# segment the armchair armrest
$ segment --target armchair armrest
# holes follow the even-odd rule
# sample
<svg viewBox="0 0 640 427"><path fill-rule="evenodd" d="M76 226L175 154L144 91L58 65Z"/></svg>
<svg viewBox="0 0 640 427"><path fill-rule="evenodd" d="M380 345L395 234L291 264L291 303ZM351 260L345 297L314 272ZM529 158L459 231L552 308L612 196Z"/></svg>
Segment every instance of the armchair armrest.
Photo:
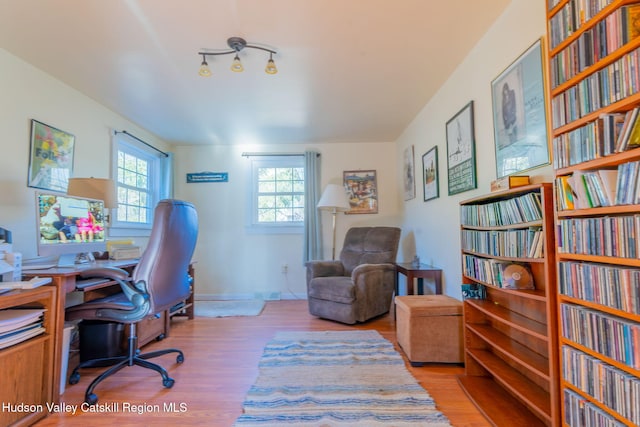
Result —
<svg viewBox="0 0 640 427"><path fill-rule="evenodd" d="M344 276L344 268L341 261L335 261L310 261L306 263L307 271L307 275L308 279L319 277Z"/></svg>
<svg viewBox="0 0 640 427"><path fill-rule="evenodd" d="M352 274L352 278L354 283L358 283L360 276L369 274L373 272L376 273L382 273L391 272L395 273L396 269L396 265L389 263L383 263L381 264L361 264L354 268Z"/></svg>

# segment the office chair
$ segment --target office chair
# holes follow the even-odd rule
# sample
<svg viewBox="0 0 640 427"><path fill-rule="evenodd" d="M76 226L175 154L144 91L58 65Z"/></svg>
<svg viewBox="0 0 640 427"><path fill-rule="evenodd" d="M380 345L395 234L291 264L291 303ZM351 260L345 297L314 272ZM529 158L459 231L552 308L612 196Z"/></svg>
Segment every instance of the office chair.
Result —
<svg viewBox="0 0 640 427"><path fill-rule="evenodd" d="M155 209L154 218L148 245L131 275L121 269L110 267L88 269L82 273L82 277L104 277L116 281L121 287L122 292L103 298L90 301L66 309L66 320L100 320L128 324L130 329L127 355L85 361L75 368L69 378L69 384L75 384L80 380L79 368L112 366L94 379L85 392L85 402L90 405L97 403L98 397L93 392L96 386L106 378L114 374L126 366L136 365L157 371L162 377L163 386L170 389L174 383L163 367L146 360L169 353L177 353L176 362L181 364L184 360L184 354L178 349L165 349L140 355L137 345L136 323L150 314L159 313L186 299L190 294L191 279L187 272L194 251L198 231L197 214L193 205L187 202L176 200L161 200Z"/></svg>

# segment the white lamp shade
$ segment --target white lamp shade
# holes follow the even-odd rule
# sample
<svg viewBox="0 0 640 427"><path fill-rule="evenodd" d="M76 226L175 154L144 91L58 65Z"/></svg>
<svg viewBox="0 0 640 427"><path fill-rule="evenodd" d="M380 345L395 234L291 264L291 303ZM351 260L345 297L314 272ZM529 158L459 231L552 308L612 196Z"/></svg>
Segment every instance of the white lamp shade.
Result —
<svg viewBox="0 0 640 427"><path fill-rule="evenodd" d="M326 186L324 191L317 206L318 209L327 210L346 211L350 210L350 204L345 190L343 186L336 184L330 184Z"/></svg>
<svg viewBox="0 0 640 427"><path fill-rule="evenodd" d="M114 181L110 179L94 178L69 178L67 193L70 196L75 196L103 200L106 208L118 208L115 186Z"/></svg>

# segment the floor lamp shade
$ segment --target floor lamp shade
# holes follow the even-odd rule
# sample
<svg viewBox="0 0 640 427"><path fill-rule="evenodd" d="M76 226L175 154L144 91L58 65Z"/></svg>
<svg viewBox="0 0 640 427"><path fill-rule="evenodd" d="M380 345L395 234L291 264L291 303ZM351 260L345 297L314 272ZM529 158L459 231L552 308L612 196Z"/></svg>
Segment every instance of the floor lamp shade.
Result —
<svg viewBox="0 0 640 427"><path fill-rule="evenodd" d="M344 212L350 209L349 201L345 190L343 186L335 184L329 184L325 189L316 208L323 210L328 210L332 212L333 221L332 222L332 259L335 259L336 222L336 213L339 211Z"/></svg>

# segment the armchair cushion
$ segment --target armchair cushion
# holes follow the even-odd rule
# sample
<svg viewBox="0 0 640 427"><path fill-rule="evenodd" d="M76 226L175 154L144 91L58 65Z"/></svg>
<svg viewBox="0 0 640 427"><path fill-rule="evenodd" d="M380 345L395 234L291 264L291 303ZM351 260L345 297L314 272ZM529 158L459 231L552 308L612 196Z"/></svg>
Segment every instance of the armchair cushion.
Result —
<svg viewBox="0 0 640 427"><path fill-rule="evenodd" d="M309 296L317 299L324 300L333 301L345 304L352 304L355 300L355 286L351 278L346 276L339 276L337 277L320 277L313 280L309 287L308 292Z"/></svg>

